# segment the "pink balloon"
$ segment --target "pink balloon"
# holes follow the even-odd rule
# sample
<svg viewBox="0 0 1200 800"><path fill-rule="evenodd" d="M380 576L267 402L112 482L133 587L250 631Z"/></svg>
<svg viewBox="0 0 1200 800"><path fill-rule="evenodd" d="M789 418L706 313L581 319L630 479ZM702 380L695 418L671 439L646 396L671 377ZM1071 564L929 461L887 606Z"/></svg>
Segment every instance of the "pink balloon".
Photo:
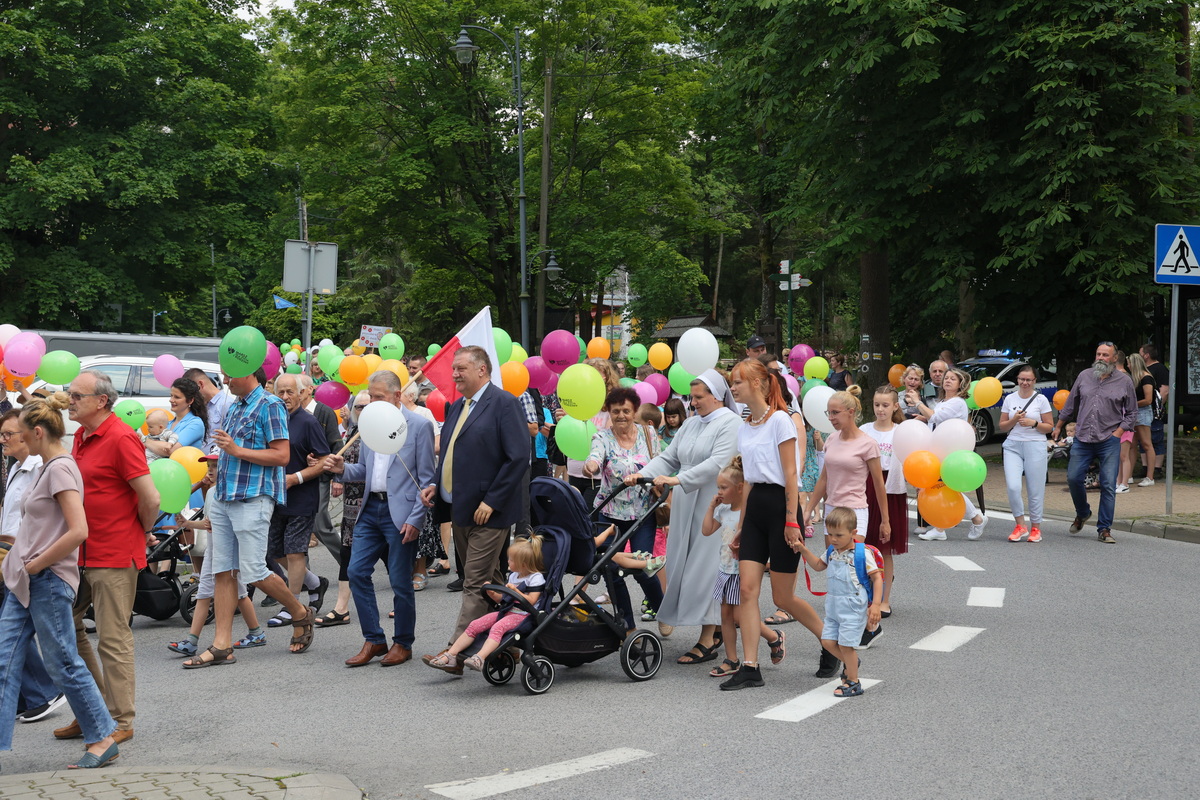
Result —
<svg viewBox="0 0 1200 800"><path fill-rule="evenodd" d="M803 368L806 361L816 355L812 347L806 344L798 344L793 347L788 356L788 364L790 369L797 374L803 374Z"/></svg>
<svg viewBox="0 0 1200 800"><path fill-rule="evenodd" d="M579 362L579 344L574 335L567 331L561 329L550 332L543 340L541 348L541 356L550 370L559 375L569 367Z"/></svg>
<svg viewBox="0 0 1200 800"><path fill-rule="evenodd" d="M263 364L263 369L268 379L274 378L278 375L282 365L282 356L276 344L272 342L268 341L266 354Z"/></svg>
<svg viewBox="0 0 1200 800"><path fill-rule="evenodd" d="M660 373L655 373L648 376L643 383L651 384L657 391L657 396L655 401L657 405L662 405L669 399L671 390L670 383L667 377Z"/></svg>
<svg viewBox="0 0 1200 800"><path fill-rule="evenodd" d="M548 377L552 374L550 369L541 356L531 356L526 359L524 364L529 373L529 379L530 385L542 392L544 383Z"/></svg>
<svg viewBox="0 0 1200 800"><path fill-rule="evenodd" d="M5 348L5 363L9 371L20 377L28 377L35 374L46 351L46 346L44 341L38 334L30 332L23 332L15 335L10 339Z"/></svg>
<svg viewBox="0 0 1200 800"><path fill-rule="evenodd" d="M799 399L800 393L800 387L796 379L791 374L786 374L783 376L786 385L794 398Z"/></svg>
<svg viewBox="0 0 1200 800"><path fill-rule="evenodd" d="M653 385L644 381L641 381L634 384L633 389L638 395L643 404L647 403L658 404L658 389Z"/></svg>
<svg viewBox="0 0 1200 800"><path fill-rule="evenodd" d="M317 387L314 394L315 400L335 410L346 405L351 396L351 390L344 385L336 381L326 381Z"/></svg>
<svg viewBox="0 0 1200 800"><path fill-rule="evenodd" d="M180 360L172 354L162 354L156 358L153 364L153 372L156 382L169 389L174 381L183 376L185 369Z"/></svg>
<svg viewBox="0 0 1200 800"><path fill-rule="evenodd" d="M544 394L551 394L555 393L558 385L559 376L556 372L551 372L545 381L540 391Z"/></svg>

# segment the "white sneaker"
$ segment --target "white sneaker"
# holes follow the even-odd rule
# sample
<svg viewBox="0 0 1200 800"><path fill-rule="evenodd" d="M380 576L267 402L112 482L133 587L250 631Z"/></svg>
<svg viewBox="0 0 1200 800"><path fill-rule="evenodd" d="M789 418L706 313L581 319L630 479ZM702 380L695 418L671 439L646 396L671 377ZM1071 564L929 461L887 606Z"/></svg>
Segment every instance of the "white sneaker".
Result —
<svg viewBox="0 0 1200 800"><path fill-rule="evenodd" d="M983 534L983 530L989 521L989 518L985 515L981 515L982 518L979 524L972 523L967 538L970 540L978 540Z"/></svg>
<svg viewBox="0 0 1200 800"><path fill-rule="evenodd" d="M924 533L918 535L918 538L927 541L945 541L947 538L945 531L937 528L930 528Z"/></svg>
<svg viewBox="0 0 1200 800"><path fill-rule="evenodd" d="M919 526L915 528L915 533L919 536L923 535L927 530L927 528L923 526Z"/></svg>
<svg viewBox="0 0 1200 800"><path fill-rule="evenodd" d="M1127 493L1131 490L1127 484L1117 484L1115 491L1117 493Z"/></svg>
<svg viewBox="0 0 1200 800"><path fill-rule="evenodd" d="M1156 483L1153 478L1148 476L1137 484L1140 487L1147 487L1152 486Z"/></svg>

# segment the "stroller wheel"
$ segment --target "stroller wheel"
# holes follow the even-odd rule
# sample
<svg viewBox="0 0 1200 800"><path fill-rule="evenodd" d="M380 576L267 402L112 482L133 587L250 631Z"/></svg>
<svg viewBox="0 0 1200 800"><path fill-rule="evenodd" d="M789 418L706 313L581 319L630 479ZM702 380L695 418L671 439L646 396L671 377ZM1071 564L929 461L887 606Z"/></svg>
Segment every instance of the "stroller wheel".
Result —
<svg viewBox="0 0 1200 800"><path fill-rule="evenodd" d="M545 656L535 656L533 667L523 666L521 677L522 683L527 692L531 694L542 694L550 689L554 681L554 666Z"/></svg>
<svg viewBox="0 0 1200 800"><path fill-rule="evenodd" d="M516 673L516 660L507 649L501 649L492 654L484 663L484 678L491 685L499 686L508 683Z"/></svg>
<svg viewBox="0 0 1200 800"><path fill-rule="evenodd" d="M194 617L194 611L196 604L196 600L195 596L200 584L196 581L191 583L184 588L179 603L180 614L184 621L190 625ZM215 611L214 604L210 603L206 620L206 624L212 622L215 616Z"/></svg>
<svg viewBox="0 0 1200 800"><path fill-rule="evenodd" d="M629 678L635 681L644 681L653 678L663 663L663 649L661 640L650 631L640 630L628 636L622 645L620 658L622 667Z"/></svg>

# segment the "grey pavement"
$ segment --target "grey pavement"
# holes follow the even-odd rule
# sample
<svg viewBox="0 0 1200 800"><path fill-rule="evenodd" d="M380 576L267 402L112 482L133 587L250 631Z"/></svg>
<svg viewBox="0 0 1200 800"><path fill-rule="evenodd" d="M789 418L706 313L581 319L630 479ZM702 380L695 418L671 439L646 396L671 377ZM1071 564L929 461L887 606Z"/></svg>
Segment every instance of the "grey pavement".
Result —
<svg viewBox="0 0 1200 800"><path fill-rule="evenodd" d="M280 769L217 767L178 765L168 767L120 766L120 758L112 766L93 770L64 770L18 775L0 775L0 796L8 800L127 800L210 800L215 797L224 800L360 800L364 794L351 780L342 775L315 773L280 774Z"/></svg>

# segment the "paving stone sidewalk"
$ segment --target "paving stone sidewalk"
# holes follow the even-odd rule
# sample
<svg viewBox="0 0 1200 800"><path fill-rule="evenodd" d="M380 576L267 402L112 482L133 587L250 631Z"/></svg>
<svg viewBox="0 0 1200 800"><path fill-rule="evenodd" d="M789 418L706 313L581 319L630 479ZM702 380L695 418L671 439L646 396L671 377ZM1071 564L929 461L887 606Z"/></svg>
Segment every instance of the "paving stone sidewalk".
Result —
<svg viewBox="0 0 1200 800"><path fill-rule="evenodd" d="M364 793L346 776L326 773L288 773L278 769L184 766L156 767L114 766L92 770L70 770L12 775L0 774L0 799L13 800L362 800Z"/></svg>

